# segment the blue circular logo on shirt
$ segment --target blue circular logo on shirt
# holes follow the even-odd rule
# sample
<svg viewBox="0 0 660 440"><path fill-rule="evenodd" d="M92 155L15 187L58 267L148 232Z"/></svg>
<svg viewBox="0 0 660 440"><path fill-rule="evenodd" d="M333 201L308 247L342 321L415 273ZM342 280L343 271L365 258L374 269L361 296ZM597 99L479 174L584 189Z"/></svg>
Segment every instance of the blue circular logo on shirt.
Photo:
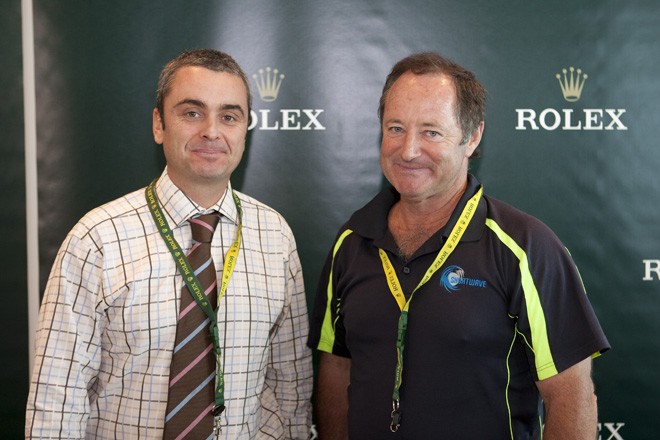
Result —
<svg viewBox="0 0 660 440"><path fill-rule="evenodd" d="M441 283L444 288L449 292L453 292L458 290L458 286L461 282L464 277L464 270L458 266L453 265L446 268L443 272L441 276Z"/></svg>

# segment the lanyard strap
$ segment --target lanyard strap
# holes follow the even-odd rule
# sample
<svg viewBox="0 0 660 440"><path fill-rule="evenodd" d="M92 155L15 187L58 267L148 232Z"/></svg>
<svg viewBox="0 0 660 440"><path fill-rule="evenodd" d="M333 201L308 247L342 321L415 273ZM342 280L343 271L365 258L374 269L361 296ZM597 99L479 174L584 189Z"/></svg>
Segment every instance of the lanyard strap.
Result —
<svg viewBox="0 0 660 440"><path fill-rule="evenodd" d="M146 187L145 195L150 211L161 236L164 240L190 293L198 305L210 319L209 331L212 337L216 356L216 379L214 415L219 415L225 409L224 402L224 382L221 361L221 350L217 320L217 313L206 299L199 281L192 268L186 256L175 239L161 208L155 190L157 178ZM218 305L225 293L234 270L239 252L242 234L242 207L238 197L232 190L232 195L237 208L239 221L236 238L230 247L225 259L218 296Z"/></svg>
<svg viewBox="0 0 660 440"><path fill-rule="evenodd" d="M401 314L398 321L397 336L397 363L394 381L392 419L390 428L392 432L396 432L400 425L400 388L402 383L403 357L407 327L409 307L415 292L428 282L433 275L440 269L457 246L462 236L466 230L475 212L484 190L480 187L476 194L468 201L445 243L428 269L420 282L415 288L406 302L405 297L396 273L385 250L379 249L379 254L387 282L391 293L401 310Z"/></svg>

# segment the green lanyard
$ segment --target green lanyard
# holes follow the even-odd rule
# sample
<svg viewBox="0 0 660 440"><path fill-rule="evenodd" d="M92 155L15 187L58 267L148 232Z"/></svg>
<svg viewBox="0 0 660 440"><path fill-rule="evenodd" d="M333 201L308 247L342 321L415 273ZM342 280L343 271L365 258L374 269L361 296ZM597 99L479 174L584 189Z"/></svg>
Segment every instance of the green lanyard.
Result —
<svg viewBox="0 0 660 440"><path fill-rule="evenodd" d="M396 432L400 425L400 396L399 391L402 383L403 357L407 327L409 306L415 292L427 282L442 266L450 255L454 251L471 220L484 190L480 187L476 194L469 200L452 230L447 240L428 269L420 282L406 301L399 280L386 252L379 248L379 254L390 291L402 312L398 320L397 341L397 363L395 375L390 431Z"/></svg>
<svg viewBox="0 0 660 440"><path fill-rule="evenodd" d="M154 179L145 190L145 194L148 206L161 235L169 249L189 291L199 306L210 319L209 329L212 337L216 356L216 380L214 416L220 415L224 410L224 382L221 361L221 351L217 319L217 313L209 303L191 266L185 254L176 241L161 209L155 190L155 185L158 179ZM237 236L230 248L225 259L218 297L218 304L225 293L236 264L242 235L242 210L240 200L232 190L232 195L237 208L239 218Z"/></svg>

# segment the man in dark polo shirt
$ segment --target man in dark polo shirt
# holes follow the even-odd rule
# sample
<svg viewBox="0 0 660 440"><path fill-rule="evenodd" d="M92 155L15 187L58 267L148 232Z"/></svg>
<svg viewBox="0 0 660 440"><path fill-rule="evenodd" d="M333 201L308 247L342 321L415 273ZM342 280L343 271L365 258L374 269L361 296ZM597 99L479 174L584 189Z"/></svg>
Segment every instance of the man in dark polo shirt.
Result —
<svg viewBox="0 0 660 440"><path fill-rule="evenodd" d="M596 437L597 410L591 374L591 359L609 348L570 255L554 233L540 221L504 203L484 195L481 184L468 173L469 158L474 157L484 129L485 90L472 73L433 52L409 56L396 64L386 81L378 110L382 126L381 168L392 186L379 194L340 229L321 276L315 303L309 346L321 351L316 404L320 439L519 439L592 439Z"/></svg>

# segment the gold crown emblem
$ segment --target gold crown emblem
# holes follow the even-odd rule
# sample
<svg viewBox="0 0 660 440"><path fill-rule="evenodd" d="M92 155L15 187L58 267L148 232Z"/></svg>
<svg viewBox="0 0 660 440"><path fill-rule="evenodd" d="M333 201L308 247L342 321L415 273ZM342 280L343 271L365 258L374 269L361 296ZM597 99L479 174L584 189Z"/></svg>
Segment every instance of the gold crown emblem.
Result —
<svg viewBox="0 0 660 440"><path fill-rule="evenodd" d="M274 69L268 68L258 70L258 74L254 74L252 75L258 90L261 99L266 102L271 102L276 100L279 92L280 87L285 75L280 73L277 68Z"/></svg>
<svg viewBox="0 0 660 440"><path fill-rule="evenodd" d="M562 74L556 74L556 78L558 79L565 100L571 102L575 102L579 100L585 83L588 76L587 74L582 72L581 68L575 69L574 67L570 67L567 71L566 67L562 69Z"/></svg>

